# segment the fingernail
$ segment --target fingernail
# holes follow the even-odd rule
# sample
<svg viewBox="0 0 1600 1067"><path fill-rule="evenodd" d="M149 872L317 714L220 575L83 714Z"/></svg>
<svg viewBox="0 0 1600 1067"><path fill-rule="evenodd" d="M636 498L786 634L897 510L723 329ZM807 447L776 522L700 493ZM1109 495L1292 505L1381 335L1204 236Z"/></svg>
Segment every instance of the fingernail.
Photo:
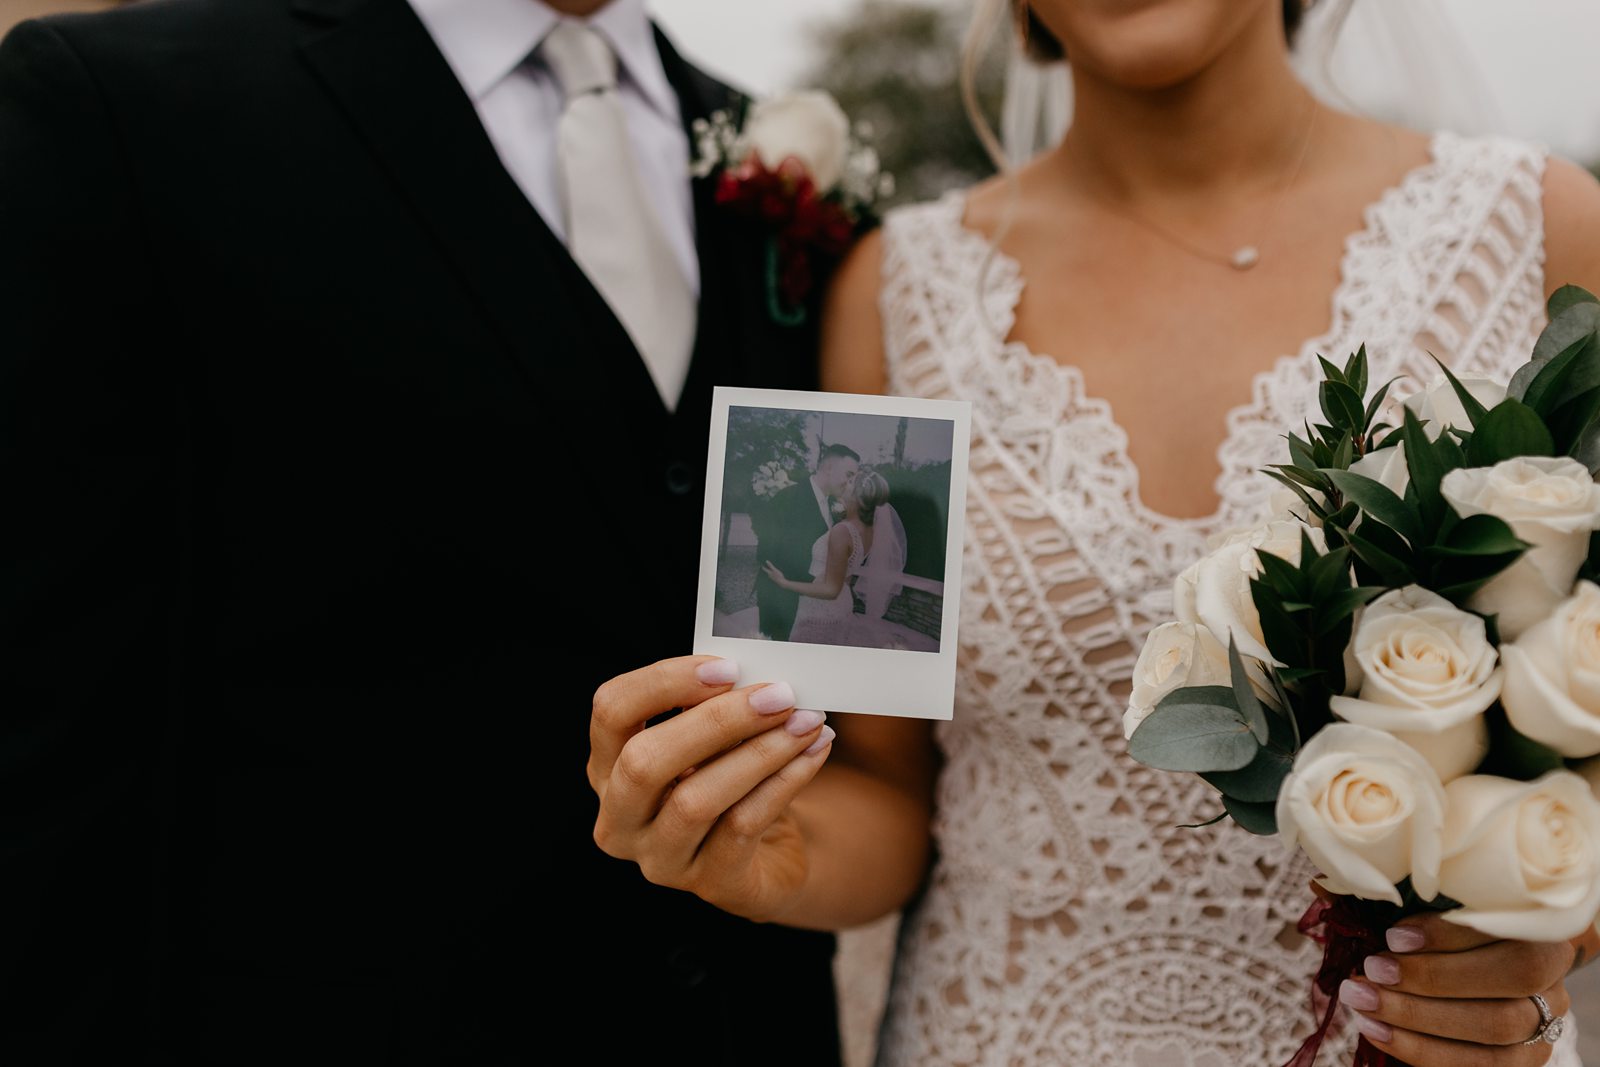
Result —
<svg viewBox="0 0 1600 1067"><path fill-rule="evenodd" d="M806 709L796 711L785 723L785 730L793 736L800 737L809 733L825 721L825 716L822 712Z"/></svg>
<svg viewBox="0 0 1600 1067"><path fill-rule="evenodd" d="M1354 1018L1356 1028L1363 1035L1373 1041L1381 1043L1387 1043L1391 1041L1393 1036L1393 1031L1391 1026L1378 1020L1373 1019L1356 1012Z"/></svg>
<svg viewBox="0 0 1600 1067"><path fill-rule="evenodd" d="M1397 926L1387 930L1385 935L1388 948L1395 952L1409 952L1421 949L1425 942L1425 937L1422 931L1413 927Z"/></svg>
<svg viewBox="0 0 1600 1067"><path fill-rule="evenodd" d="M1366 957L1363 967L1364 973L1369 980L1381 985L1394 985L1400 980L1400 967L1397 961L1381 956L1374 955Z"/></svg>
<svg viewBox="0 0 1600 1067"><path fill-rule="evenodd" d="M728 659L716 659L700 664L696 669L696 676L701 683L710 686L721 686L735 683L739 676L739 666L735 661Z"/></svg>
<svg viewBox="0 0 1600 1067"><path fill-rule="evenodd" d="M1347 979L1342 982L1339 992L1339 1002L1356 1011L1372 1011L1378 1008L1380 999L1377 991L1370 986L1351 979Z"/></svg>
<svg viewBox="0 0 1600 1067"><path fill-rule="evenodd" d="M772 714L786 710L794 706L795 698L792 689L788 683L778 682L766 686L754 692L749 698L751 706L760 714Z"/></svg>
<svg viewBox="0 0 1600 1067"><path fill-rule="evenodd" d="M818 739L805 750L804 755L814 755L830 744L837 735L832 727L824 726Z"/></svg>

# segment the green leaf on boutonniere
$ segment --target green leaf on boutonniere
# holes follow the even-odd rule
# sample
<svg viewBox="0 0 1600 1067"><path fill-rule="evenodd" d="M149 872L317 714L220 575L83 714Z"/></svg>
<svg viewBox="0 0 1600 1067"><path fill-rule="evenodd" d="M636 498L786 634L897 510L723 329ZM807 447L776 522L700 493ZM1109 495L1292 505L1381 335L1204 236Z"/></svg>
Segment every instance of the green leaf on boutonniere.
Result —
<svg viewBox="0 0 1600 1067"><path fill-rule="evenodd" d="M1239 825L1249 832L1258 836L1269 836L1278 833L1275 811L1276 803L1253 803L1237 800L1224 796L1223 800L1226 811Z"/></svg>
<svg viewBox="0 0 1600 1067"><path fill-rule="evenodd" d="M1231 632L1229 636L1228 654L1232 691L1238 707L1257 742L1265 746L1270 738L1267 717L1251 684Z"/></svg>
<svg viewBox="0 0 1600 1067"><path fill-rule="evenodd" d="M1548 428L1533 408L1517 400L1508 398L1489 411L1475 429L1465 449L1465 458L1468 465L1474 467L1488 467L1505 460L1523 456L1550 456L1554 451L1554 441Z"/></svg>
<svg viewBox="0 0 1600 1067"><path fill-rule="evenodd" d="M1157 704L1156 708L1136 729L1129 741L1128 752L1139 762L1160 770L1202 772L1237 769L1249 763L1259 746L1238 708L1232 689L1221 685L1179 688Z"/></svg>
<svg viewBox="0 0 1600 1067"><path fill-rule="evenodd" d="M1329 469L1321 472L1332 481L1346 498L1355 502L1367 515L1398 533L1413 549L1424 542L1420 518L1416 511L1391 489L1376 480L1345 470Z"/></svg>

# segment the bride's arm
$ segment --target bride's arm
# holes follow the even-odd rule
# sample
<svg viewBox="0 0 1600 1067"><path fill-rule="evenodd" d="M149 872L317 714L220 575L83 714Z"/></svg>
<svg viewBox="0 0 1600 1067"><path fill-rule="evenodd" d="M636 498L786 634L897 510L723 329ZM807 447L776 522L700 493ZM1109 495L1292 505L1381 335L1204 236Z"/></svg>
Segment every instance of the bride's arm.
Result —
<svg viewBox="0 0 1600 1067"><path fill-rule="evenodd" d="M1552 157L1548 161L1544 177L1543 198L1545 229L1545 281L1547 292L1568 284L1577 285L1600 295L1600 183L1587 171L1563 159Z"/></svg>
<svg viewBox="0 0 1600 1067"><path fill-rule="evenodd" d="M848 530L842 522L830 529L824 577L806 583L787 578L775 565L768 561L764 564L765 573L776 584L782 588L809 597L830 600L839 596L845 582L852 545Z"/></svg>
<svg viewBox="0 0 1600 1067"><path fill-rule="evenodd" d="M735 914L802 927L838 930L870 921L904 905L922 881L931 853L931 820L936 759L929 722L853 714L835 715L825 727L811 713L794 711L791 687L780 683L733 689L737 668L704 656L659 662L608 682L596 695L591 721L590 783L601 800L594 838L608 854L636 862L649 880L693 893ZM883 353L877 310L878 241L871 236L860 244L836 277L824 319L823 387L838 392L882 391ZM673 707L682 713L649 725Z"/></svg>

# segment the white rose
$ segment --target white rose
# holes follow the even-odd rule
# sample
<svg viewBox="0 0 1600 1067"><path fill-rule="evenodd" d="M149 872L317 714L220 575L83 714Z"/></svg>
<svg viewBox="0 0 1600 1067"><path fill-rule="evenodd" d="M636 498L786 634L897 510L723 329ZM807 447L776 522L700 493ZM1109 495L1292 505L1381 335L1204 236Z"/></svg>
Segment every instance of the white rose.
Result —
<svg viewBox="0 0 1600 1067"><path fill-rule="evenodd" d="M1350 465L1349 471L1381 483L1402 499L1409 484L1409 473L1403 443L1367 453Z"/></svg>
<svg viewBox="0 0 1600 1067"><path fill-rule="evenodd" d="M1559 942L1579 935L1593 922L1600 907L1600 806L1586 781L1573 772L1557 770L1529 783L1478 774L1461 778L1445 787L1447 806L1439 890L1465 907L1444 913L1445 918L1497 938Z"/></svg>
<svg viewBox="0 0 1600 1067"><path fill-rule="evenodd" d="M1533 546L1509 568L1492 578L1471 600L1470 607L1485 614L1497 614L1502 639L1512 640L1554 611L1555 605L1569 596L1578 571L1587 555L1590 532L1600 527L1600 490L1583 464L1568 457L1526 457L1507 460L1490 467L1448 471L1441 484L1441 493L1460 515L1492 514L1507 522L1517 536Z"/></svg>
<svg viewBox="0 0 1600 1067"><path fill-rule="evenodd" d="M1269 494L1267 505L1271 517L1269 521L1292 521L1303 522L1315 528L1321 528L1322 521L1300 496L1286 487L1282 487ZM1307 493L1320 504L1325 503L1323 496L1315 490L1307 489Z"/></svg>
<svg viewBox="0 0 1600 1067"><path fill-rule="evenodd" d="M1471 430L1471 422L1464 407L1448 379L1441 374L1428 388L1406 399L1405 404L1427 423L1425 431L1430 440L1436 440L1447 427L1455 427L1465 432ZM1457 376L1470 395L1485 407L1492 409L1506 398L1507 390L1505 384L1489 379Z"/></svg>
<svg viewBox="0 0 1600 1067"><path fill-rule="evenodd" d="M1225 645L1230 633L1241 654L1281 667L1267 649L1258 613L1251 594L1250 580L1263 572L1257 552L1270 553L1298 566L1300 557L1302 535L1306 533L1319 553L1327 550L1323 531L1292 521L1274 521L1256 529L1234 535L1200 561L1195 572L1195 612L1201 622Z"/></svg>
<svg viewBox="0 0 1600 1067"><path fill-rule="evenodd" d="M1552 748L1565 757L1586 757L1600 754L1600 586L1581 580L1573 596L1560 604L1552 615L1525 631L1515 642L1502 646L1501 654L1506 668L1502 701L1512 725L1521 733Z"/></svg>
<svg viewBox="0 0 1600 1067"><path fill-rule="evenodd" d="M1501 694L1503 677L1493 645L1488 641L1483 619L1459 609L1441 596L1416 585L1387 593L1367 606L1354 630L1351 648L1359 685L1355 696L1334 696L1330 702L1331 710L1343 720L1389 733L1418 750L1444 783L1474 770L1488 751L1488 735L1483 713Z"/></svg>
<svg viewBox="0 0 1600 1067"><path fill-rule="evenodd" d="M830 94L816 90L806 90L762 100L753 106L742 132L742 137L767 168L776 170L789 156L798 159L806 168L820 195L831 191L842 175L849 147L849 120Z"/></svg>
<svg viewBox="0 0 1600 1067"><path fill-rule="evenodd" d="M1226 649L1203 627L1188 622L1169 622L1155 628L1147 638L1134 669L1133 686L1124 720L1125 737L1131 738L1134 731L1154 709L1161 699L1180 687L1210 685L1229 686L1231 675Z"/></svg>
<svg viewBox="0 0 1600 1067"><path fill-rule="evenodd" d="M1295 757L1293 769L1280 788L1276 809L1277 824L1288 845L1299 844L1324 875L1319 882L1332 892L1401 904L1396 884L1409 876L1418 894L1428 900L1437 894L1445 794L1433 770L1414 749L1384 732L1348 723L1333 723L1315 734Z"/></svg>
<svg viewBox="0 0 1600 1067"><path fill-rule="evenodd" d="M1201 560L1197 560L1178 575L1173 589L1174 615L1179 622L1199 623L1199 618L1196 608L1197 578Z"/></svg>

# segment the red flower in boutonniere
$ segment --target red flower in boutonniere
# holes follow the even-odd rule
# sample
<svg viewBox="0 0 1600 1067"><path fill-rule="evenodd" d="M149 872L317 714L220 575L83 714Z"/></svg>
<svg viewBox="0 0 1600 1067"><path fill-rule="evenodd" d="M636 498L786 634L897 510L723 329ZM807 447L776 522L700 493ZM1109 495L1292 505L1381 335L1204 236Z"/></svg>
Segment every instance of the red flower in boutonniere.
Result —
<svg viewBox="0 0 1600 1067"><path fill-rule="evenodd" d="M767 228L767 291L770 314L779 323L794 325L804 322L806 301L815 283L814 256L841 257L870 214L874 202L893 191L892 177L881 171L876 152L861 140L866 130L855 131L830 95L806 90L760 102L753 107L742 129L736 128L729 112L720 111L694 125L698 151L693 173L702 177L719 170L715 201Z"/></svg>

